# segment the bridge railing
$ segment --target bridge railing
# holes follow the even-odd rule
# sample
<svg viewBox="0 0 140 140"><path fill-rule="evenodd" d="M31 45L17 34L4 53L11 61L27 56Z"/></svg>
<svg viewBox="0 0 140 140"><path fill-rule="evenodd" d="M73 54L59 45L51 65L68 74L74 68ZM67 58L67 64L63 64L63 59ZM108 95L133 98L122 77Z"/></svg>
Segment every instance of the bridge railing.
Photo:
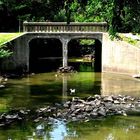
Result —
<svg viewBox="0 0 140 140"><path fill-rule="evenodd" d="M23 31L26 32L106 32L107 30L107 23L105 22L95 22L97 23L93 22L71 22L70 24L66 24L66 22L24 22L23 25Z"/></svg>

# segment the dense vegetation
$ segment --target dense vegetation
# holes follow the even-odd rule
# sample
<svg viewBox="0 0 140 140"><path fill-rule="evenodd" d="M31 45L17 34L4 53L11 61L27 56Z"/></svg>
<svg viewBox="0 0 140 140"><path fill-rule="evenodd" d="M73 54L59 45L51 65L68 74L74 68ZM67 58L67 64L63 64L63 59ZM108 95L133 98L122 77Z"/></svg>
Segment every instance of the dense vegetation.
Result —
<svg viewBox="0 0 140 140"><path fill-rule="evenodd" d="M65 21L69 24L71 21L86 22L91 22L95 21L97 22L102 21L106 21L107 22L109 26L109 30L112 34L117 31L118 32L140 32L140 0L19 0L0 0L0 32L5 31L18 31L20 25L22 28L22 22L25 21Z"/></svg>

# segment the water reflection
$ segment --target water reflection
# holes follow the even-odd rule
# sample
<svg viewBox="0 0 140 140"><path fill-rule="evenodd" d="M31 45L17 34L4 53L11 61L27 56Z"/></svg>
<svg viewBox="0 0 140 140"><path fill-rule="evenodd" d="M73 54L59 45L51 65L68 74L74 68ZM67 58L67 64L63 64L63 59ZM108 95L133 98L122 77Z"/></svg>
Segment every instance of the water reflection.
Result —
<svg viewBox="0 0 140 140"><path fill-rule="evenodd" d="M49 125L45 123L38 124L33 130L32 135L30 136L26 136L27 140L34 140L38 139L45 140L64 140L64 139L69 137L70 138L75 138L79 136L76 135L76 131L75 130L72 132L73 131L69 132L69 129L65 123L65 122L57 120L53 120L53 123L50 125ZM10 139L12 140L12 138Z"/></svg>
<svg viewBox="0 0 140 140"><path fill-rule="evenodd" d="M23 140L21 139L30 140L94 140L92 139L99 140L126 140L130 139L139 140L140 123L139 116L134 116L122 117L116 116L118 117L110 117L100 120L95 120L88 122L77 122L66 124L65 122L57 120L52 120L54 121L50 124L46 122L44 122L34 125L29 125L25 127L26 124L24 124L24 128L28 127L28 129L18 128L18 125L13 127L17 129L10 129L0 130L0 135L2 140L7 140L9 137L9 140Z"/></svg>
<svg viewBox="0 0 140 140"><path fill-rule="evenodd" d="M101 77L102 87L102 95L119 95L119 94L123 95L127 95L140 97L140 81L137 80L128 75L115 74L111 73L102 73L102 79Z"/></svg>
<svg viewBox="0 0 140 140"><path fill-rule="evenodd" d="M68 89L68 85L67 80L68 80L66 75L63 75L62 80L62 98L64 102L64 99L67 99Z"/></svg>
<svg viewBox="0 0 140 140"><path fill-rule="evenodd" d="M58 121L54 123L52 127L52 132L51 130L50 135L51 139L56 140L63 140L65 136L66 138L67 134L67 128L65 123L60 121Z"/></svg>
<svg viewBox="0 0 140 140"><path fill-rule="evenodd" d="M40 106L44 106L56 103L60 103L70 99L75 96L82 97L93 96L91 95L98 94L106 95L109 94L120 94L136 96L140 96L140 81L134 79L130 76L117 74L107 73L79 72L81 73L65 74L55 76L56 73L48 73L38 74L27 78L19 79L9 80L7 88L0 90L0 111L7 110L10 108L32 108ZM62 121L54 120L52 123L48 122L42 122L38 124L20 124L16 126L12 126L11 128L5 128L0 130L0 139L5 140L9 139L13 140L17 139L20 140L24 139L31 140L62 140L66 139L73 140L80 140L84 139L89 140L97 139L100 140L121 139L125 139L134 138L135 140L139 140L140 122L139 117L133 117L129 116L125 118L109 118L105 118L105 120L98 120L90 122L84 123L78 123L78 122L67 124ZM75 93L70 93L70 89L75 89Z"/></svg>
<svg viewBox="0 0 140 140"><path fill-rule="evenodd" d="M7 88L3 89L0 90L0 110L5 110L8 108L21 108L25 107L30 108L45 105L64 102L70 99L75 96L82 97L92 96L96 94L106 95L111 94L117 95L119 94L136 96L140 96L140 81L135 80L131 76L115 74L107 73L103 73L83 72L79 72L81 73L67 74L59 75L55 76L56 73L47 73L39 74L29 77L21 79L19 79L9 80ZM75 90L75 92L70 92L70 88L71 89Z"/></svg>

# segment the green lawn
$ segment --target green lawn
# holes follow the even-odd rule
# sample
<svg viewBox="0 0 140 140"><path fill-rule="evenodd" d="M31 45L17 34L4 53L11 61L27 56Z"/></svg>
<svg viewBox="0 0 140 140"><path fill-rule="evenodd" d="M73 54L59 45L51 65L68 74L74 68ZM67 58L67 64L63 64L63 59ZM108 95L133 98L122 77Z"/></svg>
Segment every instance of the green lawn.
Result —
<svg viewBox="0 0 140 140"><path fill-rule="evenodd" d="M123 41L125 41L132 45L139 47L140 47L139 44L140 41L135 39L133 39L129 37L127 37L123 34L119 34L119 35ZM138 34L135 35L138 37L140 37L140 35Z"/></svg>
<svg viewBox="0 0 140 140"><path fill-rule="evenodd" d="M0 46L18 37L22 35L23 34L25 33L0 33Z"/></svg>

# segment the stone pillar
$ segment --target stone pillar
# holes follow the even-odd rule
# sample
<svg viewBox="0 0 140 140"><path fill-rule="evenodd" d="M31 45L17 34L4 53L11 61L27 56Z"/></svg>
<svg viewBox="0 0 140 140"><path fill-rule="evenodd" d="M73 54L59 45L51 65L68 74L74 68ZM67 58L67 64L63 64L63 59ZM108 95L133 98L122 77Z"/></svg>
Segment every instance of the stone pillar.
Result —
<svg viewBox="0 0 140 140"><path fill-rule="evenodd" d="M61 40L63 45L62 48L63 46L62 50L63 48L63 67L68 66L68 45L69 39L64 39L64 38Z"/></svg>

